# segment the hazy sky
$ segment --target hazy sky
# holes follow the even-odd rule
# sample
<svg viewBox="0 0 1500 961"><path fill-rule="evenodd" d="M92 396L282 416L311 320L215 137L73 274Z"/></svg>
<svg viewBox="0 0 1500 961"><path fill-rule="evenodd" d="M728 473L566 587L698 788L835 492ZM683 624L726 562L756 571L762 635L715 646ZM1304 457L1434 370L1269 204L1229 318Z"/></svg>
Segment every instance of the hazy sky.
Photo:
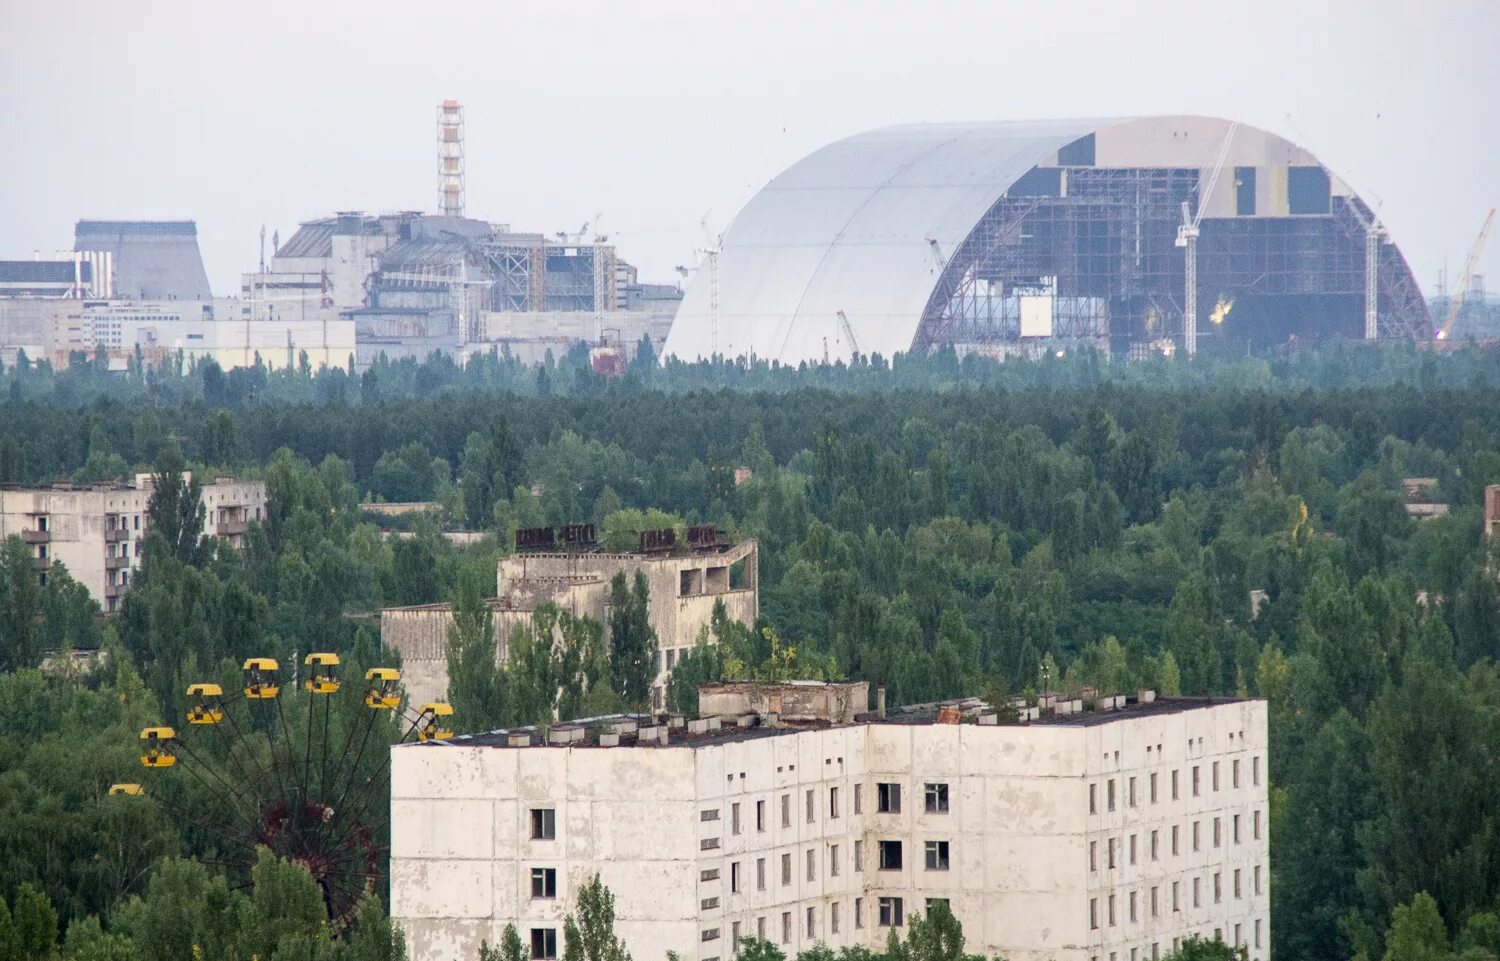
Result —
<svg viewBox="0 0 1500 961"><path fill-rule="evenodd" d="M691 262L705 212L717 231L769 177L830 140L882 125L907 122L1199 113L1235 118L1280 133L1310 148L1372 201L1429 291L1445 261L1456 274L1489 208L1500 204L1500 3L1495 0L1255 0L937 3L699 2L568 3L228 0L0 0L0 259L69 248L79 218L194 218L214 291L230 295L256 263L260 224L287 237L300 221L341 209L432 209L436 207L435 105L455 97L467 108L468 215L548 234L603 217L602 227L648 280L674 280L673 265ZM1499 235L1481 264L1500 289Z"/></svg>

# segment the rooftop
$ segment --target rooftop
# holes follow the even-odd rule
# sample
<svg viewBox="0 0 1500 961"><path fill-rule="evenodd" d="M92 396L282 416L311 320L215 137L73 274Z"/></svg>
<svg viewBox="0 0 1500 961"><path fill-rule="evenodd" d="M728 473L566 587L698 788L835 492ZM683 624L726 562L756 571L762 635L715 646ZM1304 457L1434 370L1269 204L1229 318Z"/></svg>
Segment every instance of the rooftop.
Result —
<svg viewBox="0 0 1500 961"><path fill-rule="evenodd" d="M1012 727L1092 727L1121 721L1177 714L1193 710L1257 700L1237 697L1156 697L1154 692L1144 690L1134 695L1112 695L1093 698L1087 711L1081 698L1066 699L1045 693L1039 700L1050 705L1020 708L1018 721L1001 725L991 706L976 697L893 708L881 716L879 711L861 712L848 724L819 720L789 722L775 713L747 713L687 719L684 715L621 714L562 722L545 729L533 726L457 735L450 740L419 742L403 746L448 746L510 748L533 747L703 747L831 728L867 725L929 726L938 724ZM788 682L799 688L846 686L814 682Z"/></svg>

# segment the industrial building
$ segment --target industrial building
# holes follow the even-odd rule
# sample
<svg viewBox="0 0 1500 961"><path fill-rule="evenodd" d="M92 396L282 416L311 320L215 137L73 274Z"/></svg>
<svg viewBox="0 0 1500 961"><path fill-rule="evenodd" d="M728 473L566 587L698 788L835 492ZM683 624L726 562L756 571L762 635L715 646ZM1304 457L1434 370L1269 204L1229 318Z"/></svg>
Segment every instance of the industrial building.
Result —
<svg viewBox="0 0 1500 961"><path fill-rule="evenodd" d="M247 305L236 299L212 297L198 247L196 225L189 221L82 221L75 226L75 251L45 259L0 262L0 364L15 365L24 351L27 358L65 368L76 354L105 355L112 370L124 371L136 356L153 365L175 357L185 364L211 358L223 368L254 365L258 359L268 367L295 366L305 352L311 365L348 366L355 356L354 323L334 312L252 317Z"/></svg>
<svg viewBox="0 0 1500 961"><path fill-rule="evenodd" d="M488 602L493 616L497 660L506 661L510 634L517 625L529 625L538 606L547 602L574 616L588 616L603 624L607 621L610 580L622 572L632 584L638 571L646 577L649 593L649 621L659 640L658 699L661 695L661 683L684 652L706 635L716 604L722 603L728 619L751 625L758 616L758 543L752 539L726 545L715 540L679 549L609 552L582 545L574 549L522 550L501 559L497 567L497 596ZM448 688L447 637L453 618L450 604L442 603L384 609L381 614L381 644L400 652L407 695L416 703L445 700Z"/></svg>
<svg viewBox="0 0 1500 961"><path fill-rule="evenodd" d="M784 685L721 685L703 690L701 719L635 716L481 734L392 749L391 909L414 961L474 957L482 940L497 944L506 925L515 924L533 959L557 958L579 886L596 873L615 895L616 930L635 956L727 961L747 936L772 941L789 956L817 945L883 950L887 935L942 900L962 923L968 952L1020 961L1144 961L1167 954L1189 936L1220 936L1258 961L1270 955L1266 704L1258 700L1096 695L1090 702L1045 695L1010 725L979 700L867 713L867 685L803 682Z"/></svg>
<svg viewBox="0 0 1500 961"><path fill-rule="evenodd" d="M1432 338L1432 319L1406 261L1363 199L1307 150L1269 132L1215 118L1178 116L1129 119L910 125L875 130L825 146L778 175L741 210L686 293L665 352L688 360L715 355L751 357L795 365L952 346L963 353L1031 354L1083 345L1119 353L1229 351L1340 338Z"/></svg>
<svg viewBox="0 0 1500 961"><path fill-rule="evenodd" d="M0 486L0 541L16 535L28 546L43 586L52 567L63 564L72 578L84 586L105 611L115 611L142 562L142 542L149 529L148 510L153 487L153 474L136 474L133 483L105 482L84 486L57 484L47 487ZM264 519L267 500L265 482L219 477L201 487L201 498L205 512L203 535L222 538L239 548L249 524Z"/></svg>

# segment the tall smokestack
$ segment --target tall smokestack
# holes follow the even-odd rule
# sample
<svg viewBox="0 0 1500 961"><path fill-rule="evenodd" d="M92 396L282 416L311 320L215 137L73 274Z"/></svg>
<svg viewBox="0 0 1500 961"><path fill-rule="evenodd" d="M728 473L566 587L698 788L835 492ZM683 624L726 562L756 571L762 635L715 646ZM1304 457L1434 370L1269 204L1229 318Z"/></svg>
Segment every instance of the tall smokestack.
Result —
<svg viewBox="0 0 1500 961"><path fill-rule="evenodd" d="M457 100L444 100L437 111L438 167L440 187L440 213L446 216L460 217L464 216L465 196L464 153L464 116L462 107Z"/></svg>

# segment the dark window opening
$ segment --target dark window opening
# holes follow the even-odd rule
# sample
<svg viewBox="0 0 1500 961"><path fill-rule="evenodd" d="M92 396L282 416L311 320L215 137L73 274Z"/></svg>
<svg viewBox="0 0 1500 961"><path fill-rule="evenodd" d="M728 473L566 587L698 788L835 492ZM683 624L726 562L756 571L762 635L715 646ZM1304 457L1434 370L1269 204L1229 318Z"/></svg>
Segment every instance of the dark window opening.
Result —
<svg viewBox="0 0 1500 961"><path fill-rule="evenodd" d="M555 839L555 809L537 808L531 810L532 839L545 840Z"/></svg>
<svg viewBox="0 0 1500 961"><path fill-rule="evenodd" d="M881 840L879 844L879 870L900 870L902 866L902 842L893 840Z"/></svg>

